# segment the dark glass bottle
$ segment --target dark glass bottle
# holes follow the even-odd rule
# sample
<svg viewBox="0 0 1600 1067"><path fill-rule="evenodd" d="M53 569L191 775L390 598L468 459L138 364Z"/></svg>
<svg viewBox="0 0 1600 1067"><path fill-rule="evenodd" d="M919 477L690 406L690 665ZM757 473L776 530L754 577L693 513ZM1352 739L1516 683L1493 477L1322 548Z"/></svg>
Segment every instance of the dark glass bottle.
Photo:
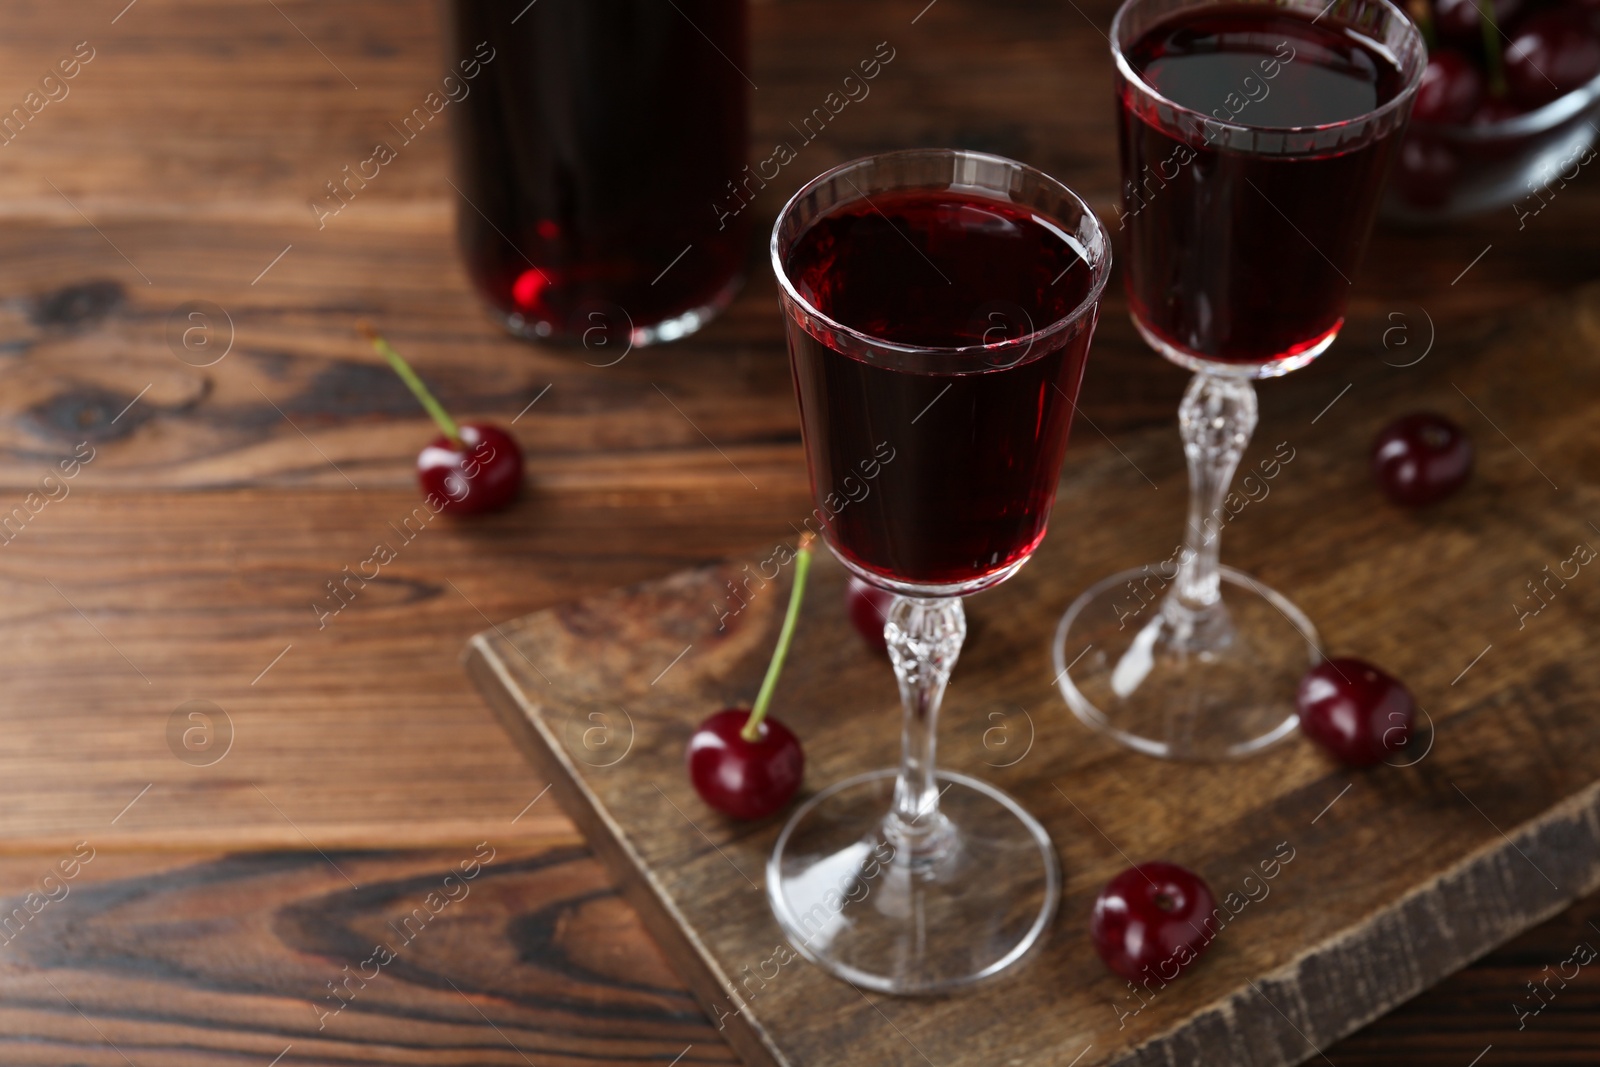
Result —
<svg viewBox="0 0 1600 1067"><path fill-rule="evenodd" d="M750 220L745 212L729 214L730 186L744 171L748 130L747 27L744 0L451 0L449 62L464 76L478 65L454 121L459 238L467 269L476 287L514 333L531 338L562 338L618 346L671 340L697 329L730 300L742 277Z"/></svg>

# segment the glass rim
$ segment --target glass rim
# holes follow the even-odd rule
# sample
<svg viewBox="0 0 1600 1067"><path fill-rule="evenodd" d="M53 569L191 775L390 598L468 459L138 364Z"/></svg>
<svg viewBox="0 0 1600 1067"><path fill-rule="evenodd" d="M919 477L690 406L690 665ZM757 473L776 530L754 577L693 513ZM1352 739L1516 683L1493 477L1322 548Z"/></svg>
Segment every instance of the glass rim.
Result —
<svg viewBox="0 0 1600 1067"><path fill-rule="evenodd" d="M1123 47L1118 44L1122 22L1130 10L1145 0L1124 0L1113 19L1108 38L1117 72L1141 92L1179 113L1193 116L1209 127L1235 133L1312 134L1356 126L1379 120L1408 103L1419 87L1426 63L1419 64L1406 83L1390 100L1360 115L1335 122L1304 126L1275 126L1223 121L1171 100L1144 79L1128 60ZM1385 9L1406 26L1426 56L1425 39L1413 20L1392 0L1366 0ZM1292 10L1293 0L1286 4L1267 0L1240 0L1246 6L1255 4ZM1192 6L1220 6L1232 0L1202 0ZM1323 12L1331 11L1340 0L1330 0Z"/></svg>
<svg viewBox="0 0 1600 1067"><path fill-rule="evenodd" d="M813 177L791 196L776 216L769 242L770 263L784 297L802 309L806 316L873 349L904 355L922 354L954 357L1003 353L1019 348L1026 350L1075 326L1097 306L1109 279L1112 255L1110 236L1096 213L1084 199L1058 179L1030 165L1000 155L964 149L916 148L877 153L843 162ZM953 346L909 345L891 341L844 324L821 311L797 291L784 266L780 252L780 238L783 226L801 199L826 182L849 172L885 160L916 158L974 159L1011 168L1030 176L1079 207L1083 218L1092 221L1098 248L1083 250L1097 258L1083 257L1092 277L1088 292L1070 312L1029 333L994 343ZM905 185L906 190L921 186Z"/></svg>

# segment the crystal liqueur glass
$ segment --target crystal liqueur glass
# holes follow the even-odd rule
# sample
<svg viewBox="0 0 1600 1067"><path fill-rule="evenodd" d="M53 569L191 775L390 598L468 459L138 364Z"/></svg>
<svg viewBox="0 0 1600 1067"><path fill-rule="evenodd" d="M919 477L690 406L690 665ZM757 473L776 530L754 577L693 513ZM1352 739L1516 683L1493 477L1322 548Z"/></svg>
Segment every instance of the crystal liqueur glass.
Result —
<svg viewBox="0 0 1600 1067"><path fill-rule="evenodd" d="M779 216L772 240L815 507L811 522L851 573L896 594L884 627L904 710L901 766L839 781L802 804L782 831L768 866L768 892L776 917L800 953L859 986L890 993L928 993L955 988L999 973L1034 946L1055 910L1061 876L1045 830L1015 800L984 782L935 768L935 733L940 702L966 632L961 598L1000 583L1024 564L1044 536L1110 257L1108 241L1094 215L1074 193L1037 170L998 157L962 151L909 151L863 159L829 171L800 190Z"/></svg>
<svg viewBox="0 0 1600 1067"><path fill-rule="evenodd" d="M1287 736L1297 723L1293 697L1298 677L1321 656L1314 626L1292 603L1247 575L1218 564L1229 487L1258 420L1254 379L1279 376L1308 364L1332 344L1343 322L1348 294L1427 56L1417 28L1387 0L1127 0L1111 27L1124 190L1118 223L1127 230L1127 292L1135 326L1156 352L1194 373L1178 416L1189 469L1190 501L1184 541L1166 562L1113 575L1087 590L1062 618L1053 648L1065 699L1080 719L1141 751L1163 757L1207 759L1243 756ZM1262 468L1273 474L1294 456L1288 441Z"/></svg>

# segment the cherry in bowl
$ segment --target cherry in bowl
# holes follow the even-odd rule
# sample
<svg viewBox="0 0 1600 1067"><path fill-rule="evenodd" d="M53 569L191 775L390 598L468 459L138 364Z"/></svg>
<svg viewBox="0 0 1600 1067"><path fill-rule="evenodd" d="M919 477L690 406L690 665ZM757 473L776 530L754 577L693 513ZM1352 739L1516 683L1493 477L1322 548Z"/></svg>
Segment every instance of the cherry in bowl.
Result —
<svg viewBox="0 0 1600 1067"><path fill-rule="evenodd" d="M1208 885L1200 876L1182 866L1157 860L1129 868L1110 880L1096 899L1090 923L1091 942L1110 970L1131 981L1154 978L1164 982L1171 980L1199 959L1212 938L1204 924L1211 916L1216 903Z"/></svg>
<svg viewBox="0 0 1600 1067"><path fill-rule="evenodd" d="M1492 15L1496 26L1505 27L1523 8L1523 0L1435 0L1434 7L1435 24L1441 36L1458 41L1468 46L1477 46L1483 38L1482 18L1485 14Z"/></svg>
<svg viewBox="0 0 1600 1067"><path fill-rule="evenodd" d="M1480 127L1492 127L1512 120L1526 113L1525 109L1509 99L1492 96L1486 96L1470 117L1468 121L1469 125ZM1500 146L1498 150L1502 152L1506 150L1504 146Z"/></svg>
<svg viewBox="0 0 1600 1067"><path fill-rule="evenodd" d="M1593 13L1578 7L1558 7L1534 13L1520 23L1504 53L1505 77L1511 99L1525 108L1536 108L1581 87L1600 74L1600 36Z"/></svg>
<svg viewBox="0 0 1600 1067"><path fill-rule="evenodd" d="M1468 121L1477 110L1484 97L1484 78L1474 63L1461 52L1441 46L1433 51L1424 70L1413 102L1412 119L1417 122L1437 124L1456 124Z"/></svg>
<svg viewBox="0 0 1600 1067"><path fill-rule="evenodd" d="M1372 766L1402 750L1410 739L1415 717L1415 702L1405 686L1378 667L1357 658L1337 658L1323 661L1303 676L1296 695L1302 733L1335 758L1351 766Z"/></svg>
<svg viewBox="0 0 1600 1067"><path fill-rule="evenodd" d="M1433 413L1414 413L1392 422L1379 433L1371 453L1371 470L1380 488L1393 502L1405 506L1424 506L1446 498L1461 488L1470 476L1474 454L1472 443L1461 428L1448 419Z"/></svg>
<svg viewBox="0 0 1600 1067"><path fill-rule="evenodd" d="M1433 138L1419 135L1407 138L1402 144L1392 179L1396 189L1407 203L1417 207L1440 207L1448 201L1461 168L1459 158L1450 146Z"/></svg>

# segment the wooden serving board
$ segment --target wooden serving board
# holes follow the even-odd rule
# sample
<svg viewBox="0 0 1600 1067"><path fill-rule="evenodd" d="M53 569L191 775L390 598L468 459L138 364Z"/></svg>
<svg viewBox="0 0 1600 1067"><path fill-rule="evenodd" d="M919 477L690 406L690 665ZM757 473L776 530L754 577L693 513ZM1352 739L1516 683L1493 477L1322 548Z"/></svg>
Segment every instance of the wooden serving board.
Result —
<svg viewBox="0 0 1600 1067"><path fill-rule="evenodd" d="M1371 361L1412 362L1424 344L1334 354L1364 364L1352 387L1320 367L1325 394L1262 387L1263 421L1246 468L1286 443L1295 457L1228 524L1224 556L1297 601L1317 623L1331 651L1373 659L1409 683L1427 717L1403 766L1355 772L1331 764L1299 736L1248 761L1218 765L1169 764L1125 751L1078 723L1053 687L1049 646L1057 617L1078 591L1109 572L1172 555L1186 490L1175 429L1104 441L1080 419L1046 545L1012 582L968 601L971 635L948 692L940 764L996 782L1038 816L1056 841L1065 877L1062 907L1045 947L996 982L953 997L904 999L865 994L796 958L767 980L747 980L784 940L766 905L763 868L783 819L750 826L726 821L700 803L681 768L686 737L707 713L752 700L787 598L786 577L759 589L719 632L729 581L742 582L775 547L518 620L472 639L468 667L531 762L628 889L646 923L750 1065L980 1065L1223 1064L1256 1067L1297 1063L1600 884L1600 656L1600 560L1581 562L1600 541L1600 290L1593 289L1467 346L1438 343L1422 361L1369 374ZM806 742L808 791L897 758L898 709L890 668L855 635L844 613L842 568L820 557L775 710ZM1131 862L1163 857L1200 871L1233 914L1201 963L1180 980L1140 1000L1099 962L1086 935L1092 899L1106 880ZM1477 471L1465 491L1429 511L1403 512L1383 502L1366 473L1367 446L1386 420L1419 407L1442 411L1465 427L1478 445Z"/></svg>

